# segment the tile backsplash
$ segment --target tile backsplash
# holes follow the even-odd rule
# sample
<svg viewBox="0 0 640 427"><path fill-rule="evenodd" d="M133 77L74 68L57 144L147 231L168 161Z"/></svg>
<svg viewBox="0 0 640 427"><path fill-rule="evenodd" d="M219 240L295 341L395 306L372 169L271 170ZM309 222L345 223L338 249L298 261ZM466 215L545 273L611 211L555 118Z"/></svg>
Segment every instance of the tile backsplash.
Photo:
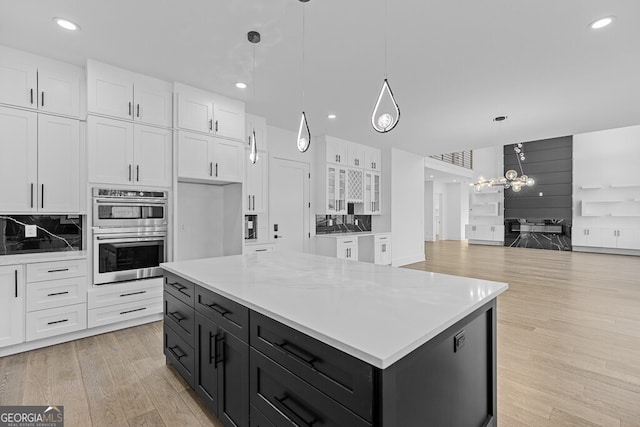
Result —
<svg viewBox="0 0 640 427"><path fill-rule="evenodd" d="M31 253L82 250L82 217L78 215L8 215L0 214L0 255L24 254ZM35 226L35 237L27 237L25 224Z"/></svg>
<svg viewBox="0 0 640 427"><path fill-rule="evenodd" d="M362 232L371 231L371 215L316 215L316 234L327 234L353 232Z"/></svg>

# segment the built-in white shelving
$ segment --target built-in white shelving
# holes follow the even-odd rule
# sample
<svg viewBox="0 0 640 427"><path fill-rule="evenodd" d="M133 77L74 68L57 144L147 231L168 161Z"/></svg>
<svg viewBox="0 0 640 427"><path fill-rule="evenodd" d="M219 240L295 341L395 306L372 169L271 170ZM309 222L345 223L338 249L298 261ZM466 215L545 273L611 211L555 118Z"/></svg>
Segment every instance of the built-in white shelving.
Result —
<svg viewBox="0 0 640 427"><path fill-rule="evenodd" d="M584 185L580 186L580 189L587 190L592 190L601 189L605 188L601 185Z"/></svg>

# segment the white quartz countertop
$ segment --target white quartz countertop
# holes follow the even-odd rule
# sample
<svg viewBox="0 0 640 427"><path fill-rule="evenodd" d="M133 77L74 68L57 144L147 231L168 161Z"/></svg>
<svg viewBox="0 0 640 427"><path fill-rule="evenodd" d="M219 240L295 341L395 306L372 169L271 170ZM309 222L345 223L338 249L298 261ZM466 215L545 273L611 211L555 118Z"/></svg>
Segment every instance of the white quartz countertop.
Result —
<svg viewBox="0 0 640 427"><path fill-rule="evenodd" d="M508 285L503 283L344 260L316 255L290 252L261 253L165 263L161 267L222 295L382 369L391 365L506 290Z"/></svg>
<svg viewBox="0 0 640 427"><path fill-rule="evenodd" d="M65 261L67 260L82 259L87 257L87 251L67 251L51 252L27 254L20 254L0 256L0 266L44 262Z"/></svg>

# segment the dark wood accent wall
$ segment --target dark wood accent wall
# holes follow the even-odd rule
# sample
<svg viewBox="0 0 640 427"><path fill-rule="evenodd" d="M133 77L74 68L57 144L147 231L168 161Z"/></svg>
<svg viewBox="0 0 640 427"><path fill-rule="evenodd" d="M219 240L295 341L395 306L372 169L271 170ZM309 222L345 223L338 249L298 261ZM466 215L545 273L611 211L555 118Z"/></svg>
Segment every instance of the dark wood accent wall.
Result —
<svg viewBox="0 0 640 427"><path fill-rule="evenodd" d="M549 139L523 143L523 149L526 159L521 163L525 174L535 179L536 183L533 187L524 187L518 194L509 189L505 191L505 219L563 219L569 223L572 219L572 171L573 167L572 154L572 135ZM504 171L515 169L520 176L520 170L512 144L504 146Z"/></svg>

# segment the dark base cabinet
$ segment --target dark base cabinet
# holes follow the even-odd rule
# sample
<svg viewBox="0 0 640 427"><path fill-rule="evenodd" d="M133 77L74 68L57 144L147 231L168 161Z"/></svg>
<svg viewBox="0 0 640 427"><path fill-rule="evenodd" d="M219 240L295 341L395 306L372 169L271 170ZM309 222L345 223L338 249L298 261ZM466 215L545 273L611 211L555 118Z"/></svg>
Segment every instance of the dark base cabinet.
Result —
<svg viewBox="0 0 640 427"><path fill-rule="evenodd" d="M204 400L206 404L227 427L279 427L292 426L335 427L401 427L450 426L496 427L497 423L496 376L496 304L494 300L481 307L389 367L382 370L239 304L174 275L165 276L165 354L167 359Z"/></svg>

